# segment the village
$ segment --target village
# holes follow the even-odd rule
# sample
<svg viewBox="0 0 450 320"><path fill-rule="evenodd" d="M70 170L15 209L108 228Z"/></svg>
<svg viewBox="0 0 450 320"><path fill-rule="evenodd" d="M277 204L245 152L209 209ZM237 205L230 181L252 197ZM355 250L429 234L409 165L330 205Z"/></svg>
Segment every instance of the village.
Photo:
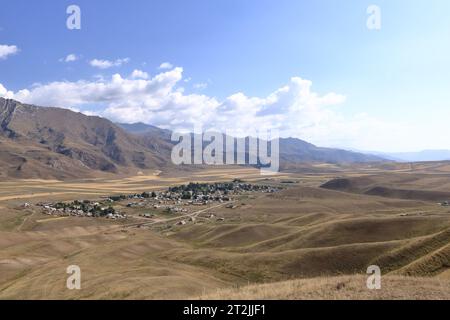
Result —
<svg viewBox="0 0 450 320"><path fill-rule="evenodd" d="M105 217L111 219L126 219L128 215L119 213L112 207L110 203L106 204L102 202L96 202L88 200L76 200L69 203L62 202L52 203L38 203L37 206L43 207L43 213L48 215L63 216L93 217Z"/></svg>
<svg viewBox="0 0 450 320"><path fill-rule="evenodd" d="M233 199L237 196L249 193L273 193L279 191L281 188L265 185L260 185L245 183L239 180L234 180L233 182L219 183L191 183L174 187L170 187L165 191L153 191L124 195L114 195L102 197L102 200L93 201L89 200L77 200L70 202L42 203L38 203L37 206L42 208L42 213L54 216L69 216L78 217L101 218L116 220L121 220L137 217L132 213L137 213L139 218L154 218L156 214L166 214L181 215L189 213L189 208L211 204L223 204L230 209L234 209Z"/></svg>

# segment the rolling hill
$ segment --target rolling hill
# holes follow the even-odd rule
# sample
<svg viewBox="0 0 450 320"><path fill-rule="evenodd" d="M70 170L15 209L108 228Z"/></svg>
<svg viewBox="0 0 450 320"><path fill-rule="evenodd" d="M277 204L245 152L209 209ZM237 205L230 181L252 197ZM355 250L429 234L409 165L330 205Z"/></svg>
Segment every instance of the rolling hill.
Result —
<svg viewBox="0 0 450 320"><path fill-rule="evenodd" d="M307 279L301 279L285 281L267 284L256 284L230 289L224 289L198 297L203 300L273 300L277 299L282 300L446 300L450 299L450 285L449 281L426 278L418 278L395 276L388 276L383 278L382 290L367 290L366 283L367 277L360 275L353 276L326 277Z"/></svg>
<svg viewBox="0 0 450 320"><path fill-rule="evenodd" d="M321 188L337 191L368 195L373 196L411 200L416 200L436 202L443 202L450 199L450 190L448 182L448 175L440 176L430 176L415 173L415 175L407 174L376 175L357 177L337 178L329 181L321 185Z"/></svg>

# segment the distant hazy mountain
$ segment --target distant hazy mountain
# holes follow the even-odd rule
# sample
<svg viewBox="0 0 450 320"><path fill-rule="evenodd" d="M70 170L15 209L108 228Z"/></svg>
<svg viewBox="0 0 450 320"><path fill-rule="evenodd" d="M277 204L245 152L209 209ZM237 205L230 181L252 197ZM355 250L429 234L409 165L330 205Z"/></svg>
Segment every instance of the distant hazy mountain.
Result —
<svg viewBox="0 0 450 320"><path fill-rule="evenodd" d="M407 161L435 161L450 160L450 150L426 150L414 153L397 153L393 154L394 156L404 160Z"/></svg>
<svg viewBox="0 0 450 320"><path fill-rule="evenodd" d="M117 123L117 125L121 127L129 133L142 135L143 134L155 134L170 139L171 131L169 130L162 129L155 126L150 125L141 122L137 123L130 124L122 123Z"/></svg>
<svg viewBox="0 0 450 320"><path fill-rule="evenodd" d="M384 161L383 157L339 149L318 147L312 144L296 138L288 138L286 139L280 139L280 160L288 163L311 162L338 163L356 163Z"/></svg>
<svg viewBox="0 0 450 320"><path fill-rule="evenodd" d="M437 161L441 161L450 160L450 150L423 150L425 151L413 152L393 153L371 152L371 153L382 157L386 159L402 162L420 162Z"/></svg>
<svg viewBox="0 0 450 320"><path fill-rule="evenodd" d="M73 178L94 177L101 172L119 174L135 174L141 170L173 168L171 160L171 151L174 143L170 141L170 131L141 123L117 125L104 118L88 116L65 109L28 105L12 100L0 98L0 177L33 178ZM320 163L348 163L382 161L381 157L343 150L318 147L299 139L280 139L280 160L281 168L288 168L295 164Z"/></svg>
<svg viewBox="0 0 450 320"><path fill-rule="evenodd" d="M358 163L384 161L384 158L374 155L331 148L322 148L297 138L282 138L280 141L280 162L286 164L294 164L311 162L334 163ZM130 133L138 134L145 137L149 137L155 135L155 134L166 139L170 140L171 131L167 130L163 130L153 126L141 123L137 123L133 124L118 124ZM246 145L248 145L248 138L246 138Z"/></svg>
<svg viewBox="0 0 450 320"><path fill-rule="evenodd" d="M310 162L344 163L361 162L367 162L380 161L385 160L379 156L331 148L322 148L297 138L282 138L280 141L280 146L281 160L289 163ZM133 124L117 124L127 131L134 134L139 134L145 136L158 135L166 139L170 139L171 131L160 129L160 128L142 123L135 123Z"/></svg>

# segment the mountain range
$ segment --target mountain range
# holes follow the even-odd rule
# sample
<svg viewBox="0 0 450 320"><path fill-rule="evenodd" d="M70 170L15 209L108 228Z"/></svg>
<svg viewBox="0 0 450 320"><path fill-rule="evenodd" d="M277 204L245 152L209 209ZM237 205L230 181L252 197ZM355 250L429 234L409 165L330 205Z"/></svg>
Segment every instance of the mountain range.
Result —
<svg viewBox="0 0 450 320"><path fill-rule="evenodd" d="M441 161L445 161L450 160L450 150L422 150L424 151L412 152L385 153L383 152L370 152L370 153L386 159L395 161L400 162L424 162Z"/></svg>
<svg viewBox="0 0 450 320"><path fill-rule="evenodd" d="M14 100L0 98L0 178L21 178L68 179L106 176L112 174L134 175L147 170L159 170L174 169L170 155L174 143L169 139L172 132L142 123L130 124L116 124L104 118L86 115L65 109L24 104ZM321 148L299 139L280 139L280 160L282 169L296 164L313 162L328 163L349 163L382 161L382 157L337 149Z"/></svg>

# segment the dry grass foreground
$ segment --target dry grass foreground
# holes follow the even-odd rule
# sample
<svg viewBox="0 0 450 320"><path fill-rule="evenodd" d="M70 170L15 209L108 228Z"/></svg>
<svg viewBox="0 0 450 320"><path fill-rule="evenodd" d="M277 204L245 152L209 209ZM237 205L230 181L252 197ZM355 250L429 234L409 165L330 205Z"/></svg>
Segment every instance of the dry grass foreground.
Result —
<svg viewBox="0 0 450 320"><path fill-rule="evenodd" d="M450 300L450 281L437 279L391 276L382 277L382 287L378 290L369 290L366 286L366 276L359 275L357 276L323 277L319 278L293 280L269 284L253 285L238 288L217 290L216 292L200 296L195 299L208 300L274 300L278 299L285 300Z"/></svg>

